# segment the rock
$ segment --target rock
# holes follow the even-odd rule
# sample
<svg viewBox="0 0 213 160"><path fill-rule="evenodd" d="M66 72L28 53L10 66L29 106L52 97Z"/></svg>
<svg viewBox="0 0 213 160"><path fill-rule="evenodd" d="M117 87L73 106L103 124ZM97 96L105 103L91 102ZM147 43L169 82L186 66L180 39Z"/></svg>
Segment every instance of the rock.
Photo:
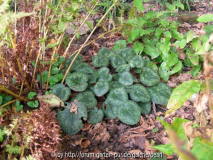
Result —
<svg viewBox="0 0 213 160"><path fill-rule="evenodd" d="M184 22L191 24L199 23L195 20L199 17L197 13L191 12L186 12L182 14L178 17L178 21L181 23L185 23Z"/></svg>
<svg viewBox="0 0 213 160"><path fill-rule="evenodd" d="M75 23L70 23L67 28L66 31L66 33L70 35L70 34L74 34L75 31L78 27L80 27L81 24L78 22L73 22ZM80 35L83 35L89 32L90 30L90 28L86 22L80 29L79 32ZM94 21L89 21L87 22L91 24L91 29L93 29L94 25ZM76 29L75 28L76 26Z"/></svg>

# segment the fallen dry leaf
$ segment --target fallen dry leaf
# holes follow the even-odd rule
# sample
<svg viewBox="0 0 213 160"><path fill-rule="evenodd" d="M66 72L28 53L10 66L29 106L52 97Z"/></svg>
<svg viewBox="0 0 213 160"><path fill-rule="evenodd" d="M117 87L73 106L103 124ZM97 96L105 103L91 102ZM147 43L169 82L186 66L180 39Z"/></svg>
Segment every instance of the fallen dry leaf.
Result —
<svg viewBox="0 0 213 160"><path fill-rule="evenodd" d="M179 59L181 59L185 61L186 57L185 53L183 51L178 53L180 54L178 55Z"/></svg>
<svg viewBox="0 0 213 160"><path fill-rule="evenodd" d="M79 108L76 106L76 102L78 102L78 100L74 100L74 102L72 104L71 102L70 113L73 113L78 114L77 109Z"/></svg>
<svg viewBox="0 0 213 160"><path fill-rule="evenodd" d="M82 128L82 131L86 131L90 129L92 125L88 123L85 123L84 128Z"/></svg>
<svg viewBox="0 0 213 160"><path fill-rule="evenodd" d="M81 138L80 140L75 142L75 145L78 145L82 148L86 148L92 143L90 141L85 138Z"/></svg>
<svg viewBox="0 0 213 160"><path fill-rule="evenodd" d="M135 139L135 146L139 147L140 149L144 149L145 143L146 138L144 137L138 137L136 138Z"/></svg>
<svg viewBox="0 0 213 160"><path fill-rule="evenodd" d="M101 133L100 132L97 136L96 134L95 140L100 141L100 139L103 143L104 142L109 140L111 136L110 135L107 131L106 128L104 128Z"/></svg>
<svg viewBox="0 0 213 160"><path fill-rule="evenodd" d="M191 138L195 138L201 136L202 135L199 131L198 132L196 128L192 128L193 124L193 122L191 121L187 122L184 122L182 125L183 128L186 135L187 136Z"/></svg>
<svg viewBox="0 0 213 160"><path fill-rule="evenodd" d="M208 99L209 98L207 93L206 92L202 92L202 94L201 92L197 100L195 101L194 106L196 109L198 113L200 113L204 110L207 109L207 105Z"/></svg>

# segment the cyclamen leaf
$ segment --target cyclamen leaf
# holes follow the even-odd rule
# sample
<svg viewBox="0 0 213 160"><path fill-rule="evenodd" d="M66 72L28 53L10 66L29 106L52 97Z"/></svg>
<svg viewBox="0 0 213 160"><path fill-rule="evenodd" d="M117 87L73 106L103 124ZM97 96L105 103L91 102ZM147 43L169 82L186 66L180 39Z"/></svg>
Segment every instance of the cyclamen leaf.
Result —
<svg viewBox="0 0 213 160"><path fill-rule="evenodd" d="M107 101L111 104L115 106L119 106L124 104L128 99L128 96L124 88L123 87L121 88L116 88L110 91L110 92L107 97Z"/></svg>
<svg viewBox="0 0 213 160"><path fill-rule="evenodd" d="M73 72L75 73L68 74L65 80L67 84L72 90L77 91L83 91L87 88L88 84L87 82L89 79L87 75L87 74L80 72Z"/></svg>
<svg viewBox="0 0 213 160"><path fill-rule="evenodd" d="M135 56L131 59L129 63L131 67L132 68L137 67L138 68L142 68L143 67L145 63L143 59L140 55L137 55Z"/></svg>
<svg viewBox="0 0 213 160"><path fill-rule="evenodd" d="M136 55L136 54L134 50L130 48L125 48L120 50L121 54L121 55L127 63L128 62Z"/></svg>
<svg viewBox="0 0 213 160"><path fill-rule="evenodd" d="M98 54L99 55L104 56L109 58L112 54L112 51L105 47L103 47L99 49Z"/></svg>
<svg viewBox="0 0 213 160"><path fill-rule="evenodd" d="M120 66L121 65L126 64L125 60L120 56L118 55L113 55L111 58L111 64L113 68L116 68Z"/></svg>
<svg viewBox="0 0 213 160"><path fill-rule="evenodd" d="M94 69L87 63L79 63L76 67L76 69L75 70L79 72L82 72L87 74L92 73L94 73Z"/></svg>
<svg viewBox="0 0 213 160"><path fill-rule="evenodd" d="M85 106L82 103L78 102L74 102L63 110L64 111L59 110L57 114L57 118L60 124L60 126L67 134L72 135L73 135L79 132L83 127L84 126L81 119L82 117L85 120L87 120L87 110ZM75 105L76 108L77 106L77 114L73 112L71 113L70 114L70 109L71 105Z"/></svg>
<svg viewBox="0 0 213 160"><path fill-rule="evenodd" d="M112 79L112 75L108 73L110 72L109 68L105 67L103 67L99 69L98 72L100 79L99 77L99 81L111 81Z"/></svg>
<svg viewBox="0 0 213 160"><path fill-rule="evenodd" d="M108 66L109 62L109 58L105 56L101 55L95 55L94 57L93 55L92 62L93 66L96 67L103 67L101 66L105 67Z"/></svg>
<svg viewBox="0 0 213 160"><path fill-rule="evenodd" d="M138 102L139 107L141 112L141 114L149 114L151 110L151 102L150 101L145 103L141 102Z"/></svg>
<svg viewBox="0 0 213 160"><path fill-rule="evenodd" d="M170 87L166 84L161 82L160 81L157 85L150 87L147 88L149 92L151 97L151 101L157 104L164 105L166 106L170 97L172 92Z"/></svg>
<svg viewBox="0 0 213 160"><path fill-rule="evenodd" d="M124 64L120 66L116 69L116 72L122 73L123 72L129 72L130 70L130 65L128 64Z"/></svg>
<svg viewBox="0 0 213 160"><path fill-rule="evenodd" d="M152 86L157 84L160 80L160 78L157 72L154 70L150 68L143 68L143 70L140 75L140 79L141 83L142 83L147 86Z"/></svg>
<svg viewBox="0 0 213 160"><path fill-rule="evenodd" d="M120 120L124 123L129 125L133 125L138 123L140 119L141 114L138 104L133 101L127 100L129 101L126 101L123 105L119 106L118 107L118 116L119 120Z"/></svg>
<svg viewBox="0 0 213 160"><path fill-rule="evenodd" d="M96 96L100 97L107 93L109 89L109 82L97 82L94 87L94 92Z"/></svg>
<svg viewBox="0 0 213 160"><path fill-rule="evenodd" d="M145 87L143 85L139 84L136 84L131 86L130 95L131 99L136 102L146 102L150 101L150 97L149 93Z"/></svg>
<svg viewBox="0 0 213 160"><path fill-rule="evenodd" d="M89 112L88 119L87 118L88 122L88 123L93 124L95 124L101 122L104 116L104 114L102 110L95 107L92 111Z"/></svg>
<svg viewBox="0 0 213 160"><path fill-rule="evenodd" d="M74 70L75 68L79 63L83 62L83 57L80 55L78 55L73 64L71 68L71 70ZM70 64L75 56L74 54L73 56L66 60L64 64L64 68L68 68Z"/></svg>
<svg viewBox="0 0 213 160"><path fill-rule="evenodd" d="M86 91L79 93L76 97L77 100L83 104L88 108L93 108L97 105L97 101L93 92L88 90L89 91Z"/></svg>
<svg viewBox="0 0 213 160"><path fill-rule="evenodd" d="M124 72L119 75L119 80L118 78L119 83L126 86L134 84L133 83L133 77L131 73L129 72Z"/></svg>
<svg viewBox="0 0 213 160"><path fill-rule="evenodd" d="M184 82L175 89L172 94L169 100L167 107L169 110L167 111L165 116L167 117L172 114L183 105L185 101L189 99L194 93L198 93L200 91L201 81L191 80L189 81Z"/></svg>
<svg viewBox="0 0 213 160"><path fill-rule="evenodd" d="M62 84L57 84L53 86L52 91L51 93L56 95L58 97L63 101L65 101L63 102L67 101L71 93L70 89L67 87L66 87Z"/></svg>
<svg viewBox="0 0 213 160"><path fill-rule="evenodd" d="M118 107L103 103L102 105L102 109L106 117L110 119L115 119L117 117L115 113L114 112L115 108L119 108ZM106 105L106 110L104 109L104 105Z"/></svg>

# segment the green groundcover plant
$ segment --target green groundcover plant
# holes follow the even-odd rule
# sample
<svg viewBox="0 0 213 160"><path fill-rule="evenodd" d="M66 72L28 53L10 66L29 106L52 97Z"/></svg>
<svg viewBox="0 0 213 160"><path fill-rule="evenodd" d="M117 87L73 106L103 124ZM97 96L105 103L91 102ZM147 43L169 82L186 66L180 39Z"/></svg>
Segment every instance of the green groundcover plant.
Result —
<svg viewBox="0 0 213 160"><path fill-rule="evenodd" d="M95 124L101 122L104 116L111 119L115 119L116 117L125 124L133 125L139 122L141 114L147 114L151 111L151 102L162 105L167 105L170 96L172 91L165 83L161 82L157 69L149 67L149 61L141 56L136 54L132 48L124 48L114 51L104 47L99 50L97 55L93 56L92 62L93 67L83 61L83 57L79 54L71 67L70 71L65 80L67 87L63 84L58 84L58 79L55 84L51 86L51 92L61 99L66 104L64 109L58 110L57 117L60 123L61 128L67 133L71 135L78 133L83 127L83 120L91 124ZM55 77L55 75L63 74L64 70L66 70L70 64L74 56L73 56L65 61L63 69L50 76ZM70 101L71 92L78 92L77 96ZM103 104L101 106L97 105L99 101ZM58 64L54 67L60 66ZM41 80L45 82L45 79Z"/></svg>

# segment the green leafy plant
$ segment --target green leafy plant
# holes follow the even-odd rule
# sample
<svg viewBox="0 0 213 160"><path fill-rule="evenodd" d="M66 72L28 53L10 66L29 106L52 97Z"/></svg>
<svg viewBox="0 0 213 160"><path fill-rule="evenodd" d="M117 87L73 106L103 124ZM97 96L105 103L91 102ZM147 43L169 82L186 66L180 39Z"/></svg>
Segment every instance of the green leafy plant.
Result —
<svg viewBox="0 0 213 160"><path fill-rule="evenodd" d="M18 113L23 107L24 106L20 104L20 101L16 101L15 104L15 106Z"/></svg>
<svg viewBox="0 0 213 160"><path fill-rule="evenodd" d="M98 123L103 119L104 115L109 118L113 119L117 117L124 123L131 125L133 125L139 122L141 114L148 114L151 110L151 102L163 105L167 105L170 96L172 92L170 88L165 83L161 82L157 70L154 70L146 64L147 61L140 55L136 55L135 51L130 48L120 48L122 49L112 51L104 47L98 51L98 54L93 57L93 65L97 70L93 69L89 64L80 61L74 65L70 71L65 80L69 88L75 92L79 92L72 102L66 104L65 109L58 112L58 119L64 131L69 134L77 134L83 126L81 118L82 118L89 123L94 124ZM63 91L65 87L63 84L55 84L52 89L52 93L54 93L60 97L65 97L66 92L64 91L62 96L59 91ZM70 59L66 59L63 70L71 63ZM102 102L102 108L97 108L97 102ZM105 99L105 101L100 101L100 99Z"/></svg>
<svg viewBox="0 0 213 160"><path fill-rule="evenodd" d="M3 94L4 93L0 93L0 106L5 104L11 101L12 100L12 96ZM6 107L10 106L8 105L6 106L4 107Z"/></svg>
<svg viewBox="0 0 213 160"><path fill-rule="evenodd" d="M183 5L179 2L173 1L173 4L166 3L167 7L166 11L160 12L149 11L144 14L140 14L137 17L137 10L144 11L143 2L139 0L135 0L134 3L136 5L131 8L128 14L128 19L125 24L123 28L122 33L126 38L128 43L133 43L133 48L136 53L146 57L147 63L151 69L157 65L159 68L159 75L164 81L168 81L170 75L181 72L183 65L194 68L191 72L193 76L196 76L201 67L200 61L203 59L197 55L193 54L194 50L192 46L197 47L200 42L199 42L195 35L192 35L193 38L190 39L190 35L191 31L188 35L183 35L178 32L178 22L172 21L168 21L167 18L171 16L176 14L175 9L179 7L183 9ZM185 59L179 59L179 54L181 53L186 54ZM125 42L121 41L120 46L126 46ZM113 49L119 48L119 43L115 45L117 46ZM136 60L140 60L136 58Z"/></svg>
<svg viewBox="0 0 213 160"><path fill-rule="evenodd" d="M36 94L36 92L30 92L28 93L28 97L31 101L33 99Z"/></svg>

